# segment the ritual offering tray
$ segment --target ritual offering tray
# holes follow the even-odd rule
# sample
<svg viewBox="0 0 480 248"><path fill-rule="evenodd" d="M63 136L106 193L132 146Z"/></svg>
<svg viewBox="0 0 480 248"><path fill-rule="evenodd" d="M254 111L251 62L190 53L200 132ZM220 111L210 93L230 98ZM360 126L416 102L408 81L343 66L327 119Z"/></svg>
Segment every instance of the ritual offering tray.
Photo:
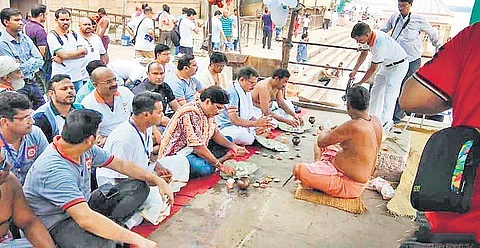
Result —
<svg viewBox="0 0 480 248"><path fill-rule="evenodd" d="M256 139L263 147L270 149L274 151L281 152L288 152L289 150L289 149L288 145L281 142L277 141L273 139L267 139L266 137L262 136L257 136Z"/></svg>
<svg viewBox="0 0 480 248"><path fill-rule="evenodd" d="M303 133L313 127L313 124L309 124L305 123L304 124L303 126L295 127L294 127L282 122L280 122L278 126L279 129L283 131L292 133L296 133L300 134Z"/></svg>
<svg viewBox="0 0 480 248"><path fill-rule="evenodd" d="M247 177L257 171L259 167L255 163L248 161L242 161L228 160L223 163L224 166L231 166L235 169L236 173L236 174L232 176L225 174L221 172L220 175L223 179L227 179L231 178L238 179L243 177Z"/></svg>

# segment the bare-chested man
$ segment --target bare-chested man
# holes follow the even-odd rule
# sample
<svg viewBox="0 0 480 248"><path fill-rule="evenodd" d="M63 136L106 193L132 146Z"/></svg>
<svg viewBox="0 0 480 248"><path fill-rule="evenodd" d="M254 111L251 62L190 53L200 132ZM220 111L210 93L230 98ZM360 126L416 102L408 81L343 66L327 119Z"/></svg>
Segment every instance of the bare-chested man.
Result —
<svg viewBox="0 0 480 248"><path fill-rule="evenodd" d="M293 169L294 176L302 182L302 186L309 188L313 188L335 197L346 198L352 198L359 197L363 192L367 182L375 167L376 157L381 143L382 133L382 126L379 118L368 114L368 106L370 99L368 90L361 86L357 86L348 90L346 97L347 105L347 112L352 120L346 122L339 126L323 132L319 136L317 142L314 148L314 164L299 163Z"/></svg>
<svg viewBox="0 0 480 248"><path fill-rule="evenodd" d="M0 151L0 236L0 248L4 245L8 247L29 247L32 245L35 247L56 247L50 235L46 229L30 208L23 194L22 187L17 179L10 171L11 165L5 161L4 155ZM28 240L22 239L13 240L12 235L8 235L9 227L9 223L12 222L17 226L23 230Z"/></svg>
<svg viewBox="0 0 480 248"><path fill-rule="evenodd" d="M270 116L279 122L283 122L289 125L296 127L303 124L303 119L295 114L294 107L291 101L285 99L284 90L289 79L290 75L289 70L281 68L274 71L273 76L260 81L252 92L252 98L254 107L253 110L253 115L257 120L263 116ZM276 100L276 105L271 103Z"/></svg>

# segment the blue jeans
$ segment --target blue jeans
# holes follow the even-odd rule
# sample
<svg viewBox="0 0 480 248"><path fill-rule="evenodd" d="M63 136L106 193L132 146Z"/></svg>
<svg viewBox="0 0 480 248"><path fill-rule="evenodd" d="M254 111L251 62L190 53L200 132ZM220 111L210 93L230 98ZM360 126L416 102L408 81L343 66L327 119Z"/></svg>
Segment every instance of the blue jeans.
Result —
<svg viewBox="0 0 480 248"><path fill-rule="evenodd" d="M190 166L190 177L191 179L210 175L215 171L215 167L203 158L199 156L194 153L191 153L186 157L189 162ZM217 144L211 140L209 143L208 148L216 158L221 158L227 153L229 149L224 147ZM234 140L229 135L225 137L231 142Z"/></svg>
<svg viewBox="0 0 480 248"><path fill-rule="evenodd" d="M179 49L180 47L179 46L175 46L175 50L174 55L177 55L179 53Z"/></svg>
<svg viewBox="0 0 480 248"><path fill-rule="evenodd" d="M220 49L220 42L212 42L212 49L215 51L219 51Z"/></svg>

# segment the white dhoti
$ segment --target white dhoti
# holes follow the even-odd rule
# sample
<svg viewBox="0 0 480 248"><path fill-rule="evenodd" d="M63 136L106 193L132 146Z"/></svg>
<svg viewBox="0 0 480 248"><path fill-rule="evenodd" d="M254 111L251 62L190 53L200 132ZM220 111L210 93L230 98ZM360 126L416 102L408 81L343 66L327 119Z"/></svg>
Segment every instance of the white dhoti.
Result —
<svg viewBox="0 0 480 248"><path fill-rule="evenodd" d="M280 116L287 119L293 119L294 117L288 114L285 110L280 107L276 101L273 101L271 105L270 109L273 115L274 114ZM261 109L254 106L253 109L253 116L258 119L262 117L263 115ZM289 100L283 100L291 111L295 112L293 103ZM272 121L276 128L278 125L278 121L274 119Z"/></svg>
<svg viewBox="0 0 480 248"><path fill-rule="evenodd" d="M384 126L392 121L393 124L393 117L395 109L396 101L400 93L402 81L408 70L408 61L405 61L397 65L388 68L382 65L375 77L373 86L371 92L369 114L379 117Z"/></svg>
<svg viewBox="0 0 480 248"><path fill-rule="evenodd" d="M230 136L233 140L234 143L240 145L252 145L255 140L255 132L254 128L243 127L237 126L228 126L221 129L220 132L221 133L225 136Z"/></svg>
<svg viewBox="0 0 480 248"><path fill-rule="evenodd" d="M245 120L251 120L254 115L254 110L255 108L253 104L251 93L244 90L238 82L232 83L238 98L238 106L231 106L228 111L233 113L233 112L237 111L239 117ZM255 127L248 127L236 126L230 123L232 125L227 125L221 128L220 131L224 136L230 136L235 144L244 145L250 145L254 143L255 137ZM231 99L231 103L235 103L236 101ZM231 96L235 98L235 95Z"/></svg>

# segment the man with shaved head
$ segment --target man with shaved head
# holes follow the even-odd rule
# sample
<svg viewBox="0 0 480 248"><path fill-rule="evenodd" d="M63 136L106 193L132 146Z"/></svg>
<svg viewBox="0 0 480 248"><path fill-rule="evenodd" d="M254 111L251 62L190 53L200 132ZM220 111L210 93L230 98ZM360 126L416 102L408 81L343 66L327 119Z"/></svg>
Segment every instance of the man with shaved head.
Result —
<svg viewBox="0 0 480 248"><path fill-rule="evenodd" d="M162 95L163 110L164 114L167 114L167 105L169 106L168 113L168 118L166 115L162 120L162 125L165 126L168 122L173 114L180 106L174 95L172 90L168 84L164 83L164 66L157 62L151 62L147 67L147 78L143 80L143 82L133 88L132 90L135 95L145 91L149 91L158 93Z"/></svg>
<svg viewBox="0 0 480 248"><path fill-rule="evenodd" d="M82 67L81 67L83 79L84 83L85 83L89 80L89 76L86 70L88 63L94 60L100 60L107 64L108 64L108 55L100 37L96 34L94 29L92 27L92 20L87 17L81 17L79 20L79 32L80 36L79 38L82 43L83 41L83 46L88 50L88 54L84 58Z"/></svg>
<svg viewBox="0 0 480 248"><path fill-rule="evenodd" d="M81 103L86 108L95 110L101 113L103 117L99 127L96 143L97 145L102 147L106 140L106 138L114 128L129 118L132 111L132 103L134 95L129 89L123 86L119 86L116 81L116 76L112 70L106 67L99 67L92 72L91 79L95 88L95 90L85 97Z"/></svg>

